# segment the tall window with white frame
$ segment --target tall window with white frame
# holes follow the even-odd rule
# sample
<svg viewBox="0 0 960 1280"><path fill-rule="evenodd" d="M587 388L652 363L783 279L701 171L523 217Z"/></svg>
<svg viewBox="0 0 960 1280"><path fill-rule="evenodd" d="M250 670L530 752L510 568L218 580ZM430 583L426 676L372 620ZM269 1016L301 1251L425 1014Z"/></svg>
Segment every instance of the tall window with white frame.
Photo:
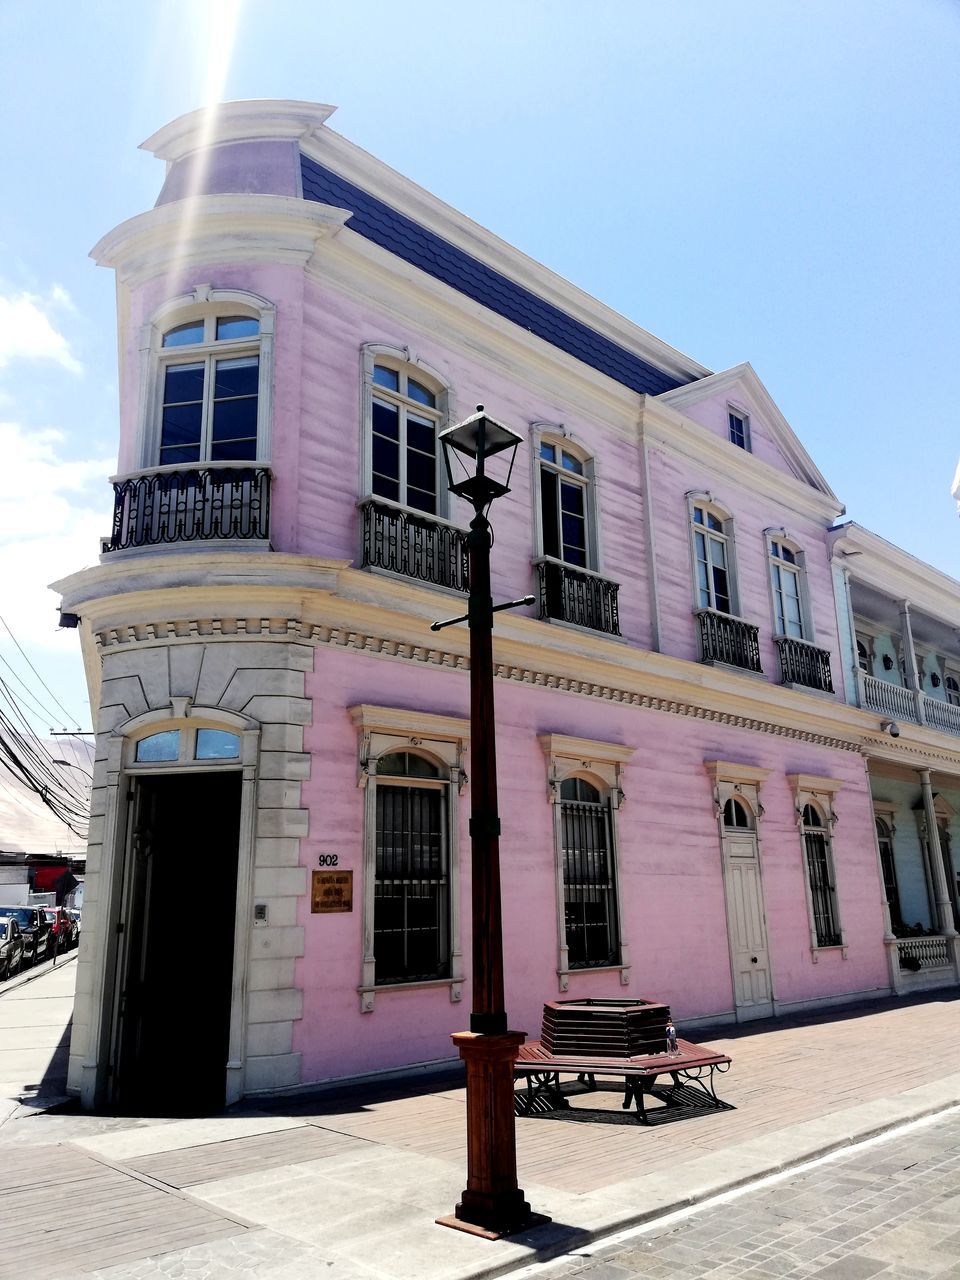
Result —
<svg viewBox="0 0 960 1280"><path fill-rule="evenodd" d="M797 639L805 639L803 599L803 573L801 553L778 538L769 538L768 546L776 628L779 635Z"/></svg>
<svg viewBox="0 0 960 1280"><path fill-rule="evenodd" d="M585 779L574 777L560 782L560 819L563 867L564 912L568 966L573 969L613 966L620 964L620 944L609 802L594 785Z"/></svg>
<svg viewBox="0 0 960 1280"><path fill-rule="evenodd" d="M705 505L693 504L692 513L698 608L710 609L729 614L734 612L735 603L733 599L729 560L729 544L728 521L718 512Z"/></svg>
<svg viewBox="0 0 960 1280"><path fill-rule="evenodd" d="M438 765L411 751L395 751L379 758L376 770L376 796L374 944L377 986L449 977L449 847L446 826L448 780Z"/></svg>
<svg viewBox="0 0 960 1280"><path fill-rule="evenodd" d="M953 705L960 706L960 682L955 675L947 674L944 679L944 687L946 695L946 700Z"/></svg>
<svg viewBox="0 0 960 1280"><path fill-rule="evenodd" d="M161 466L202 462L256 461L258 454L258 421L260 361L260 321L254 316L212 314L171 327L162 334L160 360L162 392L157 463Z"/></svg>
<svg viewBox="0 0 960 1280"><path fill-rule="evenodd" d="M585 460L558 442L542 441L540 445L540 482L542 549L544 555L579 568L588 568L590 556L588 529L588 481Z"/></svg>
<svg viewBox="0 0 960 1280"><path fill-rule="evenodd" d="M749 417L745 414L730 408L728 412L728 431L730 441L738 447L747 451L751 450L750 428Z"/></svg>
<svg viewBox="0 0 960 1280"><path fill-rule="evenodd" d="M891 925L894 932L902 931L904 924L903 920L893 846L893 825L878 816L875 820L877 839L883 877L885 895L889 910Z"/></svg>
<svg viewBox="0 0 960 1280"><path fill-rule="evenodd" d="M840 929L830 831L826 821L818 806L808 802L802 810L802 833L816 944L820 948L842 946L842 938Z"/></svg>
<svg viewBox="0 0 960 1280"><path fill-rule="evenodd" d="M378 497L432 515L438 514L438 470L437 437L441 419L437 390L428 385L426 380L407 367L379 361L373 364L370 421L370 491Z"/></svg>

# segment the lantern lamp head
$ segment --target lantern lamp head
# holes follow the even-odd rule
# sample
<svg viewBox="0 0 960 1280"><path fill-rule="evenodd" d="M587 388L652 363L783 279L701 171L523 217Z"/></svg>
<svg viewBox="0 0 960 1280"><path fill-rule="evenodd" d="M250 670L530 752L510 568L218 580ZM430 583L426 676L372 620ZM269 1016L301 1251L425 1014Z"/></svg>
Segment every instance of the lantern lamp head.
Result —
<svg viewBox="0 0 960 1280"><path fill-rule="evenodd" d="M509 492L509 484L517 449L524 437L486 415L483 406L479 405L476 412L461 422L441 432L439 438L442 447L449 487L452 492L467 499L479 512L495 499ZM487 460L499 454L504 454L506 475L503 481L487 473ZM474 466L471 471L464 459L473 460Z"/></svg>

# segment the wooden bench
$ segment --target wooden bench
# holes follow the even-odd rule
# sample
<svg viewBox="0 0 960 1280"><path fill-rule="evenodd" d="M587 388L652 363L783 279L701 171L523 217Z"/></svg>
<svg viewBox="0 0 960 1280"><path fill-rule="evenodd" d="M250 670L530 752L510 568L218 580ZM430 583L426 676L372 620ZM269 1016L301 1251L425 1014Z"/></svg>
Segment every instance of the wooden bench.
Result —
<svg viewBox="0 0 960 1280"><path fill-rule="evenodd" d="M719 1108L725 1105L715 1093L714 1073L725 1073L731 1064L729 1056L714 1052L702 1046L680 1039L677 1054L659 1053L630 1057L596 1057L573 1054L558 1056L547 1051L539 1041L531 1041L521 1046L514 1070L515 1077L525 1080L525 1087L515 1091L515 1110L518 1115L531 1115L538 1111L564 1109L570 1106L560 1086L560 1075L575 1075L590 1088L596 1088L595 1076L623 1077L625 1086L623 1109L628 1110L635 1101L638 1122L649 1124L643 1096L649 1094L659 1097L668 1106L677 1105L675 1094L682 1084L691 1085L700 1091L711 1105ZM654 1095L655 1080L664 1074L671 1077L673 1086L660 1086Z"/></svg>

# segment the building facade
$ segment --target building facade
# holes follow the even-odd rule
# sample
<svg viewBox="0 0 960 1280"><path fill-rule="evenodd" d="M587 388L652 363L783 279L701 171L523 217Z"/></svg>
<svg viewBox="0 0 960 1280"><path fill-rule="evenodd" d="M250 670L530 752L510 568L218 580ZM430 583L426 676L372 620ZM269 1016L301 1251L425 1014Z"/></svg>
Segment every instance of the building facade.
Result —
<svg viewBox="0 0 960 1280"><path fill-rule="evenodd" d="M545 999L649 995L669 1002L681 1025L753 1018L958 978L953 847L941 836L960 804L946 780L960 759L942 644L935 687L906 641L906 677L892 712L857 659L861 633L882 668L892 598L933 609L918 636L934 650L960 612L960 584L936 612L936 587L912 597L896 551L854 525L749 364L713 373L558 278L332 132L329 106L260 101L177 119L144 145L168 165L157 206L108 233L93 256L118 275L121 425L113 524L98 564L58 583L64 612L78 622L96 719L97 759L69 1083L87 1105L140 1106L151 1092L182 1093L205 1104L453 1058L449 1036L466 1025L469 1002L469 689L466 629L430 633L430 622L460 612L467 579L464 503L446 491L437 434L481 405L524 437L508 494L492 507L494 596L535 595L534 606L497 615L495 650L507 1005L512 1025L536 1035Z"/></svg>

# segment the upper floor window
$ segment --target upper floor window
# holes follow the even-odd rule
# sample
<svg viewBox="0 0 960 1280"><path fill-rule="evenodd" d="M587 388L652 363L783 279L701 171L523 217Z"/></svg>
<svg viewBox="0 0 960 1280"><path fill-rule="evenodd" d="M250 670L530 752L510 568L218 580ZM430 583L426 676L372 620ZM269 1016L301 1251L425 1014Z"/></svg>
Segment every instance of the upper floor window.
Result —
<svg viewBox="0 0 960 1280"><path fill-rule="evenodd" d="M870 648L866 641L858 637L856 642L858 667L861 671L868 675L872 675L872 670L873 666Z"/></svg>
<svg viewBox="0 0 960 1280"><path fill-rule="evenodd" d="M732 582L730 520L717 510L695 502L692 506L692 524L696 577L697 607L714 609L724 613L735 613L735 603Z"/></svg>
<svg viewBox="0 0 960 1280"><path fill-rule="evenodd" d="M588 462L564 443L542 440L539 449L539 473L542 543L542 554L576 567L586 568L591 565L592 555L589 521L589 485Z"/></svg>
<svg viewBox="0 0 960 1280"><path fill-rule="evenodd" d="M258 318L238 315L211 315L168 329L161 338L162 396L158 464L165 465L197 462L252 461L258 457L258 428L260 357L259 348L260 326Z"/></svg>
<svg viewBox="0 0 960 1280"><path fill-rule="evenodd" d="M206 463L252 462L269 458L273 343L275 310L267 300L245 291L200 286L163 304L143 331L141 346L146 391L143 399L138 463L142 468L183 466Z"/></svg>
<svg viewBox="0 0 960 1280"><path fill-rule="evenodd" d="M747 451L751 449L749 416L732 409L728 411L728 426L729 438L732 443Z"/></svg>
<svg viewBox="0 0 960 1280"><path fill-rule="evenodd" d="M944 679L944 687L946 694L947 701L954 705L960 705L960 682L954 675L946 675Z"/></svg>
<svg viewBox="0 0 960 1280"><path fill-rule="evenodd" d="M804 619L804 574L801 553L779 538L769 538L768 547L776 629L780 635L798 639L807 639Z"/></svg>
<svg viewBox="0 0 960 1280"><path fill-rule="evenodd" d="M369 492L378 497L433 515L440 514L438 451L437 438L443 420L442 387L417 367L392 358L375 356L369 363L367 373L368 392L367 451L368 459L366 483Z"/></svg>

